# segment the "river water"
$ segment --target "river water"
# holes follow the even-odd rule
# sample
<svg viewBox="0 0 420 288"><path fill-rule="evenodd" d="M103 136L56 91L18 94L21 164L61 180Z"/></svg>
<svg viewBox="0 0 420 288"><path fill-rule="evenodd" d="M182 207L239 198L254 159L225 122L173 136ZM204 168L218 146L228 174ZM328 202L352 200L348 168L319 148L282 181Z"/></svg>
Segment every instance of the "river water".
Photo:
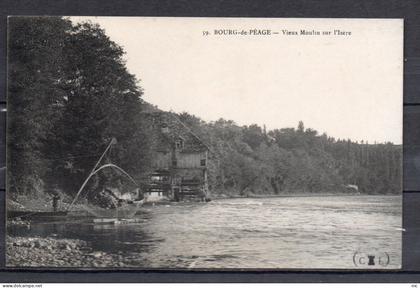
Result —
<svg viewBox="0 0 420 288"><path fill-rule="evenodd" d="M9 234L21 236L52 236L62 238L75 238L85 240L93 250L119 254L126 267L155 268L259 268L270 269L285 268L316 269L320 268L331 269L348 268L352 269L383 268L400 268L401 256L402 196L325 196L323 197L293 197L232 199L214 200L208 203L177 203L142 207L136 216L139 222L135 223L114 225L88 223L88 221L75 220L64 222L36 222L28 229L9 227ZM376 255L373 261L375 265L367 265L367 255ZM382 256L381 265L377 262Z"/></svg>

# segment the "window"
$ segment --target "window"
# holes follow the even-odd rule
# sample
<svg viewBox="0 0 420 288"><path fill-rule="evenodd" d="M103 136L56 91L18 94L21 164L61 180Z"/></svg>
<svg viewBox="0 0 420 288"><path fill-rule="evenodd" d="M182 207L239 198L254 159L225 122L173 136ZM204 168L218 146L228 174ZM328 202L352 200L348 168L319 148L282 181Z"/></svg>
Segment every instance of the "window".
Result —
<svg viewBox="0 0 420 288"><path fill-rule="evenodd" d="M179 139L175 141L175 145L176 149L181 150L179 149L183 149L183 140L181 139Z"/></svg>
<svg viewBox="0 0 420 288"><path fill-rule="evenodd" d="M172 162L172 166L175 167L177 166L177 160L173 160Z"/></svg>
<svg viewBox="0 0 420 288"><path fill-rule="evenodd" d="M200 166L206 166L206 159L201 159L200 162Z"/></svg>

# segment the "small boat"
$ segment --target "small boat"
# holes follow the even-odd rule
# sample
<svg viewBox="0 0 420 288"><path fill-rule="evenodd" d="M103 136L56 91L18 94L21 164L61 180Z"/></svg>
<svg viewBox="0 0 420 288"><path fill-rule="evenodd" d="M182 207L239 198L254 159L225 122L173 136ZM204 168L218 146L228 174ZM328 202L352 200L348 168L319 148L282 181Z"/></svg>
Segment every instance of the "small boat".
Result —
<svg viewBox="0 0 420 288"><path fill-rule="evenodd" d="M122 224L127 224L138 223L142 221L142 219L136 218L125 219L109 218L95 218L91 221L95 224L115 224L113 225Z"/></svg>

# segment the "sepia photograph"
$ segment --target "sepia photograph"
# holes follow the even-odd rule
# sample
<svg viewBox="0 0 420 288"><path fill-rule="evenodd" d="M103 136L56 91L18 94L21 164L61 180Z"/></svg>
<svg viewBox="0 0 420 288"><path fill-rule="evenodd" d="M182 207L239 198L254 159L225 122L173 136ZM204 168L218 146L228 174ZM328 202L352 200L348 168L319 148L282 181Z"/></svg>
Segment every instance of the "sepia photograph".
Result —
<svg viewBox="0 0 420 288"><path fill-rule="evenodd" d="M9 16L8 20L7 85L6 265L10 268L135 269L207 270L348 269L367 270L400 269L402 253L402 177L403 39L403 19L124 17L95 17Z"/></svg>

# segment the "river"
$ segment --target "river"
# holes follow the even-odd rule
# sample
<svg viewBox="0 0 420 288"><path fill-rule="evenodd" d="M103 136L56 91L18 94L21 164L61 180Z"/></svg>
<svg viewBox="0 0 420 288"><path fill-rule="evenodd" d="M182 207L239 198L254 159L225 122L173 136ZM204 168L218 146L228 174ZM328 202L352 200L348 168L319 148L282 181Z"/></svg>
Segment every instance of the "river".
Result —
<svg viewBox="0 0 420 288"><path fill-rule="evenodd" d="M15 236L51 236L61 238L75 238L87 241L92 250L118 254L126 267L149 268L222 268L305 269L335 269L400 268L401 256L402 196L318 196L316 197L294 197L223 199L205 203L178 203L142 207L137 215L138 222L118 225L94 224L85 220L75 219L64 222L33 222L30 228L8 227L8 234ZM367 265L368 255L375 255L371 265Z"/></svg>

